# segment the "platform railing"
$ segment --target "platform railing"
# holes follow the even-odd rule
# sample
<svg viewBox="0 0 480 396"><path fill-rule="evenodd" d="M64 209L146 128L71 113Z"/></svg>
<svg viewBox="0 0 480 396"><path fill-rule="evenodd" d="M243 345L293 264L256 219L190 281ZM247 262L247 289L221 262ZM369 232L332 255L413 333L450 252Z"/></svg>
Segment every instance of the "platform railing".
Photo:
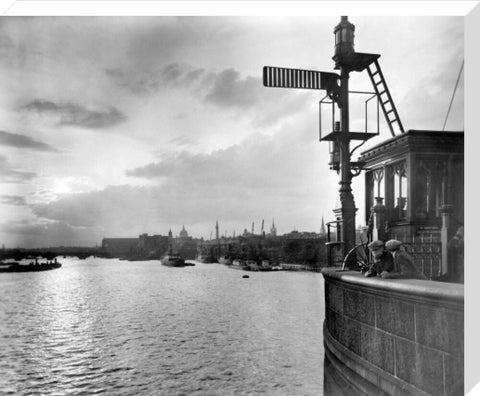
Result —
<svg viewBox="0 0 480 396"><path fill-rule="evenodd" d="M430 234L422 234L421 236L413 237L409 239L405 236L394 235L394 239L401 240L405 249L413 258L419 270L421 270L428 279L432 279L441 275L442 267L442 243L437 239L433 233Z"/></svg>
<svg viewBox="0 0 480 396"><path fill-rule="evenodd" d="M334 221L326 222L327 230L327 240L326 244L327 250L327 266L332 267L336 266L341 267L343 262L343 250L344 242L338 240L339 230L343 222L342 220L338 220ZM336 231L332 235L332 229ZM335 236L335 238L332 237Z"/></svg>

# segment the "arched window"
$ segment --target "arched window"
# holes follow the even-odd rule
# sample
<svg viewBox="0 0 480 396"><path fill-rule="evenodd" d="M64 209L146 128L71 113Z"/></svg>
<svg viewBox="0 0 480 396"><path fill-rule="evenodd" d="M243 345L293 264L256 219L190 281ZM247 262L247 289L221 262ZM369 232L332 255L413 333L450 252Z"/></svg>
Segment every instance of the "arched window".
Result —
<svg viewBox="0 0 480 396"><path fill-rule="evenodd" d="M384 198L385 196L384 176L384 172L383 168L374 171L373 176L374 183L373 184L373 197L375 198L379 197Z"/></svg>

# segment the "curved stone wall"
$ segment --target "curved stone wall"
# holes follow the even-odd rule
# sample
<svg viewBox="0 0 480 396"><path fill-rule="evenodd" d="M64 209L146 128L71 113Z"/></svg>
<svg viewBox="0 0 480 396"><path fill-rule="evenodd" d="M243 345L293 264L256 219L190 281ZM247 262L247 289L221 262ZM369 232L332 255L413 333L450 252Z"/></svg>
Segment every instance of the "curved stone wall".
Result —
<svg viewBox="0 0 480 396"><path fill-rule="evenodd" d="M325 280L325 316L324 331L325 353L325 395L423 395L448 396L464 394L464 289L463 285L411 279L394 279L366 278L358 272L344 271L329 268L322 270Z"/></svg>

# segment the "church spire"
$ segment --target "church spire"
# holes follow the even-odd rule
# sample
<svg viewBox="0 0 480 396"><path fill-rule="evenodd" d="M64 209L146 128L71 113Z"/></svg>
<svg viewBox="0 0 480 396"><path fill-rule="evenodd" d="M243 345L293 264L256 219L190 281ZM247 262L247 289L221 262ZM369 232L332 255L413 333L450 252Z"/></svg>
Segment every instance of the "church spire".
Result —
<svg viewBox="0 0 480 396"><path fill-rule="evenodd" d="M273 236L276 236L277 235L277 231L274 221L274 217L272 220L272 225L270 230L270 234Z"/></svg>

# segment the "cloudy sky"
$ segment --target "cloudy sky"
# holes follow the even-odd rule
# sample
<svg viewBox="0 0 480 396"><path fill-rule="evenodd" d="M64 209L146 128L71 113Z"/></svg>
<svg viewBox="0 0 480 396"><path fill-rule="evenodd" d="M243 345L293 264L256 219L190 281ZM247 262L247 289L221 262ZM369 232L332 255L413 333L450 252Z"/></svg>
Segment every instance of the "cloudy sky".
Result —
<svg viewBox="0 0 480 396"><path fill-rule="evenodd" d="M328 144L319 142L318 103L325 92L266 88L262 85L262 66L269 65L333 71L333 27L339 22L340 16L319 17L0 17L0 235L0 242L6 246L99 245L103 237L134 237L141 233L166 234L170 228L177 235L184 224L191 236L209 238L218 219L222 235L242 232L254 222L258 232L263 219L268 230L274 217L279 232L319 231L322 218L333 220L332 209L337 207L338 174L328 169ZM356 27L355 47L358 52L381 53L380 63L405 128L441 130L463 58L464 17L357 17L349 17ZM447 123L446 130L463 130L463 75ZM363 174L354 180L354 194L358 210L357 224L364 224ZM352 129L359 130L363 127L363 98L352 98ZM366 73L351 73L351 90L372 90ZM368 147L390 137L381 115L381 134L363 147Z"/></svg>

